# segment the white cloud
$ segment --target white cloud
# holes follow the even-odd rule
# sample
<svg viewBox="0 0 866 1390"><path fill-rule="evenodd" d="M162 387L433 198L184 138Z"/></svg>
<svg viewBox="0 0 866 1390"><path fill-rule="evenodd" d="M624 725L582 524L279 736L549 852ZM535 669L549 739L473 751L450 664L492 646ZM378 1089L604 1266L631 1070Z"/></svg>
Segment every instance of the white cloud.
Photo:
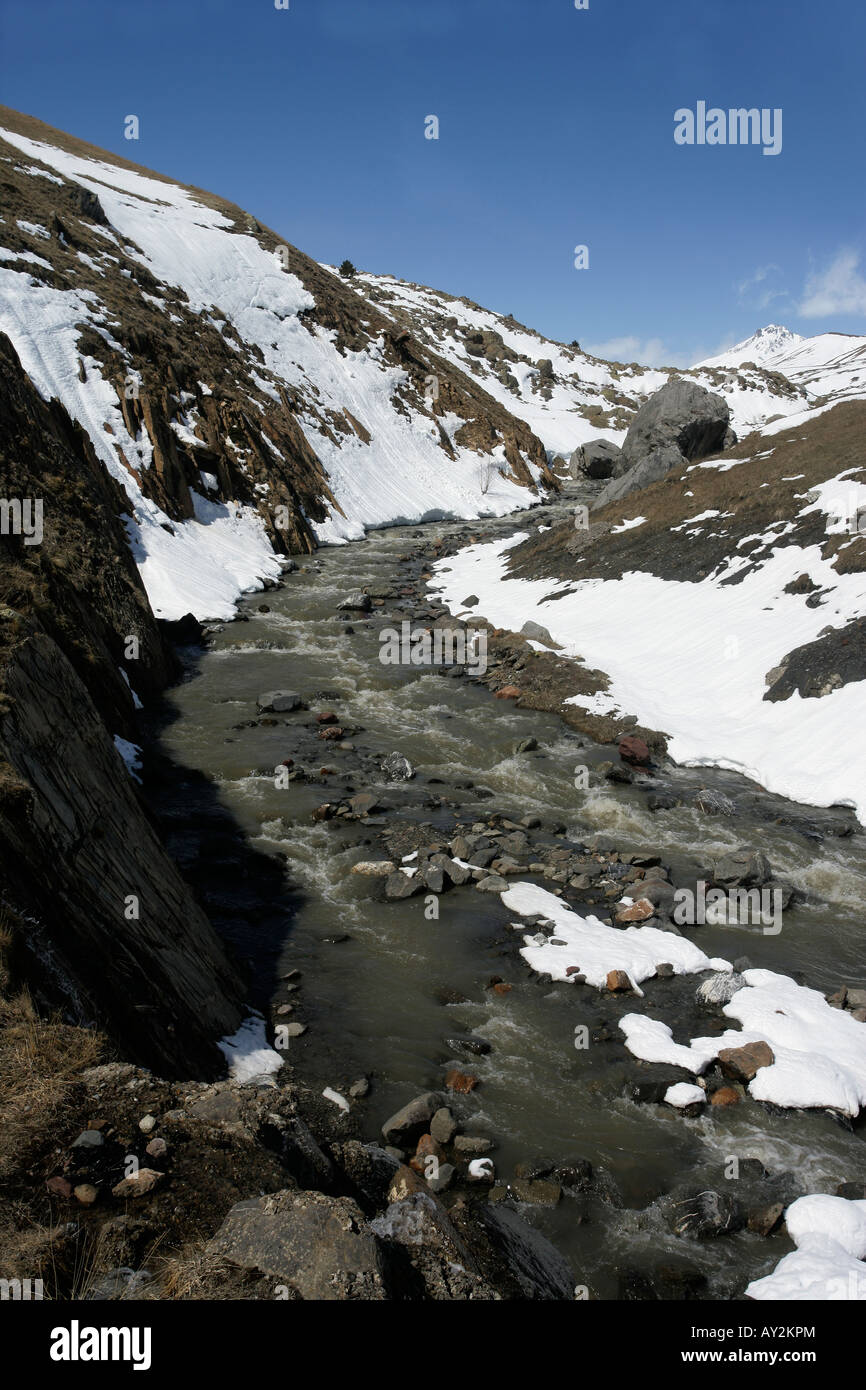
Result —
<svg viewBox="0 0 866 1390"><path fill-rule="evenodd" d="M739 302L761 309L767 308L774 300L789 298L788 290L782 289L773 289L767 282L769 278L782 273L781 267L773 263L758 267L750 276L734 285ZM761 293L756 293L761 285L767 285Z"/></svg>
<svg viewBox="0 0 866 1390"><path fill-rule="evenodd" d="M635 336L627 335L596 344L586 345L586 351L596 357L623 363L637 362L646 366L666 366L687 365L684 356L666 348L661 338L652 338L643 340Z"/></svg>
<svg viewBox="0 0 866 1390"><path fill-rule="evenodd" d="M742 299L752 290L765 281L770 274L780 272L780 267L774 264L770 264L757 268L753 274L742 281L736 286L738 297Z"/></svg>
<svg viewBox="0 0 866 1390"><path fill-rule="evenodd" d="M860 254L852 248L844 248L838 252L828 267L823 271L810 275L805 286L803 299L799 307L799 313L806 318L816 318L835 315L866 314L866 280L859 272Z"/></svg>
<svg viewBox="0 0 866 1390"><path fill-rule="evenodd" d="M685 351L667 347L662 339L657 337L644 340L634 335L625 335L599 343L584 345L587 352L594 356L616 362L628 363L635 362L647 367L667 367L688 369L696 363L724 352L737 341L733 335L729 335L714 347L701 346Z"/></svg>

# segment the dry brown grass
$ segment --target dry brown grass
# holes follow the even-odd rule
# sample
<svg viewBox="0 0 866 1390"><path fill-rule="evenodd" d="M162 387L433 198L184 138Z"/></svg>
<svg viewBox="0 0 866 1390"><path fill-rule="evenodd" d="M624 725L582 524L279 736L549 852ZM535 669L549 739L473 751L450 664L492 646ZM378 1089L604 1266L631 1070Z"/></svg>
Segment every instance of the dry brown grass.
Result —
<svg viewBox="0 0 866 1390"><path fill-rule="evenodd" d="M105 1041L93 1031L67 1025L58 1017L40 1017L26 988L16 989L12 985L16 918L8 911L0 908L0 1185L3 1199L0 1203L0 1244L4 1277L42 1277L47 1298L60 1288L85 1290L100 1252L89 1250L89 1241L71 1250L57 1240L58 1230L51 1225L42 1173L58 1145L58 1136L73 1121L81 1096L76 1083L82 1071L100 1061Z"/></svg>
<svg viewBox="0 0 866 1390"><path fill-rule="evenodd" d="M72 1088L81 1072L101 1060L105 1040L94 1031L65 1024L59 1017L39 1017L26 987L12 993L10 960L14 944L13 915L0 909L0 1180L7 1180L28 1166L34 1155L61 1126L73 1103Z"/></svg>

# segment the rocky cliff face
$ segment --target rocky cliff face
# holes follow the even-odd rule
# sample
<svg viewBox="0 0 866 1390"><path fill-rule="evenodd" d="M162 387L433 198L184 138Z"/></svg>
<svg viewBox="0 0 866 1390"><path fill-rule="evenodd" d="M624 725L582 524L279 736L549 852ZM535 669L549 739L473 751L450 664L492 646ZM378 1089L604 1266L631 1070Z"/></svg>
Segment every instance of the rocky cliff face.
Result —
<svg viewBox="0 0 866 1390"><path fill-rule="evenodd" d="M76 1021L100 1021L128 1055L168 1075L217 1072L222 1062L214 1040L238 1026L243 988L216 935L157 838L113 737L134 738L134 690L146 694L160 689L174 669L143 590L119 516L126 498L102 467L87 438L57 402L44 403L24 373L8 340L0 335L0 432L3 438L3 498L41 503L42 537L39 545L6 522L0 544L0 899L14 936L16 965L39 1001L59 1006Z"/></svg>

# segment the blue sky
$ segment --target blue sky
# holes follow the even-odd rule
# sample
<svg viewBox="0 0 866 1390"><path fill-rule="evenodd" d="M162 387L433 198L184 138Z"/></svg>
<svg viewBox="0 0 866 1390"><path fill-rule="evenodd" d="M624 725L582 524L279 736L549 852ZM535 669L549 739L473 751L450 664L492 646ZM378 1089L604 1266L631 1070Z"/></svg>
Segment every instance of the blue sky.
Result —
<svg viewBox="0 0 866 1390"><path fill-rule="evenodd" d="M144 165L233 199L311 255L434 285L514 316L552 337L626 359L687 364L776 321L802 332L866 332L866 7L844 0L593 0L581 11L569 0L290 0L286 11L269 0L84 0L3 1L2 101ZM674 112L700 102L719 107L782 108L783 151L767 157L759 146L675 145ZM139 141L122 138L127 114L140 118ZM589 247L589 269L573 268L576 245ZM424 139L426 116L439 117L439 140Z"/></svg>

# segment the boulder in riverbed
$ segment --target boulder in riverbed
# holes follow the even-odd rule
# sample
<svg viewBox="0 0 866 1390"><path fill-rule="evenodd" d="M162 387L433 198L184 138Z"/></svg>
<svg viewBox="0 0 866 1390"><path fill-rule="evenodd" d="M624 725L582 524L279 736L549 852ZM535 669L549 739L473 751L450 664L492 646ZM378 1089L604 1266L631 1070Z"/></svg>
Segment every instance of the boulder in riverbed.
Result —
<svg viewBox="0 0 866 1390"><path fill-rule="evenodd" d="M425 1133L429 1132L431 1119L443 1106L443 1098L439 1093L429 1092L416 1097L391 1116L382 1127L382 1134L387 1144L402 1148L415 1143Z"/></svg>
<svg viewBox="0 0 866 1390"><path fill-rule="evenodd" d="M298 693L285 691L273 691L259 695L256 703L260 711L270 713L278 713L289 712L301 708L303 703Z"/></svg>

